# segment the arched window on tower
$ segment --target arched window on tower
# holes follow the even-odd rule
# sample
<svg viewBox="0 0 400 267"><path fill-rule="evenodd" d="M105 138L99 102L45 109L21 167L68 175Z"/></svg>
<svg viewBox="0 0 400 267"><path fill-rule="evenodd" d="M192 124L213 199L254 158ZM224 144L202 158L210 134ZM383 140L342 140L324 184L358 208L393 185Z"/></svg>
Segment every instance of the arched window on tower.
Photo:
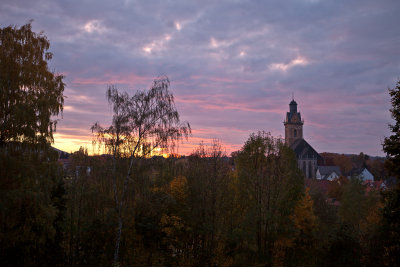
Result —
<svg viewBox="0 0 400 267"><path fill-rule="evenodd" d="M297 131L298 130L294 129L294 137L297 137Z"/></svg>
<svg viewBox="0 0 400 267"><path fill-rule="evenodd" d="M309 161L309 173L308 178L313 178L313 170L311 161Z"/></svg>
<svg viewBox="0 0 400 267"><path fill-rule="evenodd" d="M303 172L306 177L307 175L306 163L304 160L303 162Z"/></svg>

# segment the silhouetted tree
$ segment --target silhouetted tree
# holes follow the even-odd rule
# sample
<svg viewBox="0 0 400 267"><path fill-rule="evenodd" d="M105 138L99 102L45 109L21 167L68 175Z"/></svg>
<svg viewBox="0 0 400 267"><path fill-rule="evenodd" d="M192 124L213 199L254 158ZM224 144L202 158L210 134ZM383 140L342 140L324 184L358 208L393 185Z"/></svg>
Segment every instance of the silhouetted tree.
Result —
<svg viewBox="0 0 400 267"><path fill-rule="evenodd" d="M115 87L110 86L107 91L107 98L113 109L114 113L112 123L109 127L104 128L97 123L92 126L92 131L95 135L95 142L105 145L106 151L112 154L114 162L113 173L112 177L113 181L113 188L118 222L115 245L114 261L114 265L118 264L119 251L123 222L123 218L122 214L129 180L134 178L133 168L136 159L147 157L157 149L163 149L174 148L177 142L184 137L187 138L191 131L189 123L180 123L179 114L175 107L174 100L172 93L168 90L170 83L167 77L163 77L155 80L151 89L147 91L138 91L131 97L126 93L121 93ZM121 162L126 162L123 173L117 174L117 168L122 166Z"/></svg>
<svg viewBox="0 0 400 267"><path fill-rule="evenodd" d="M237 169L240 203L241 207L238 211L238 216L241 221L236 232L242 234L242 242L246 242L253 250L254 255L249 257L258 256L260 262L271 263L273 259L273 255L282 255L283 259L286 250L292 243L290 233L294 227L291 215L293 214L295 205L301 198L304 191L304 178L297 166L297 161L294 153L290 148L286 146L278 139L274 139L270 134L263 132L256 134L252 134L243 147L237 154L235 163Z"/></svg>
<svg viewBox="0 0 400 267"><path fill-rule="evenodd" d="M400 81L398 81L395 88L391 89L389 87L389 92L391 99L392 108L390 109L391 115L395 122L395 124L389 126L392 133L391 137L386 137L383 144L383 149L387 155L387 159L385 163L385 166L390 175L397 177L397 185L391 190L384 193L384 200L385 206L383 210L384 226L384 230L386 234L385 241L385 249L386 253L385 262L386 265L393 265L400 262L400 182Z"/></svg>
<svg viewBox="0 0 400 267"><path fill-rule="evenodd" d="M50 117L54 115L58 115L63 108L63 93L64 89L63 76L55 74L48 69L48 62L52 57L52 53L48 52L50 44L46 36L42 33L38 34L32 31L30 22L20 28L10 26L5 28L0 28L0 144L9 141L21 141L33 143L44 143L53 141L53 133L56 127L56 121Z"/></svg>
<svg viewBox="0 0 400 267"><path fill-rule="evenodd" d="M383 149L387 154L388 158L386 161L386 166L391 175L395 175L400 182L400 81L398 81L396 87L392 89L389 89L389 93L391 97L392 108L390 109L391 115L395 122L395 124L389 126L392 133L391 137L386 137L383 144Z"/></svg>
<svg viewBox="0 0 400 267"><path fill-rule="evenodd" d="M52 58L52 54L48 51L50 44L46 36L42 33L38 34L32 31L30 22L19 28L10 26L0 29L0 193L0 266L62 266L63 257L62 242L64 231L65 209L65 192L61 167L57 162L58 154L50 148L56 123L51 117L58 114L63 108L63 95L64 85L62 75L56 75L48 70L47 62Z"/></svg>

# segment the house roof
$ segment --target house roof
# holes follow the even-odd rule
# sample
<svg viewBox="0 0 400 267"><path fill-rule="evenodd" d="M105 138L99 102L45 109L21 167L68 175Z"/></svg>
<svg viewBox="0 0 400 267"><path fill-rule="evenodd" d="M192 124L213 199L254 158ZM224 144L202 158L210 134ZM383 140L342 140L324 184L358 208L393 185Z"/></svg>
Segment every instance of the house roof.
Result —
<svg viewBox="0 0 400 267"><path fill-rule="evenodd" d="M321 175L324 176L328 176L333 172L334 172L338 175L339 175L340 177L341 173L339 166L318 166L318 169Z"/></svg>
<svg viewBox="0 0 400 267"><path fill-rule="evenodd" d="M357 177L365 181L368 180L373 180L375 179L371 172L366 168L364 167L360 168L358 168L352 169L348 178L353 177Z"/></svg>
<svg viewBox="0 0 400 267"><path fill-rule="evenodd" d="M383 180L378 180L380 181L364 181L363 184L366 185L366 192L370 192L371 190L375 190L379 191L381 190L385 190L387 187Z"/></svg>
<svg viewBox="0 0 400 267"><path fill-rule="evenodd" d="M368 171L370 173L367 168L363 167L361 168L353 168L350 172L350 176L358 176L362 174L364 170Z"/></svg>
<svg viewBox="0 0 400 267"><path fill-rule="evenodd" d="M322 160L322 157L317 153L315 149L302 138L298 139L290 146L296 154L297 158L300 159L313 159Z"/></svg>

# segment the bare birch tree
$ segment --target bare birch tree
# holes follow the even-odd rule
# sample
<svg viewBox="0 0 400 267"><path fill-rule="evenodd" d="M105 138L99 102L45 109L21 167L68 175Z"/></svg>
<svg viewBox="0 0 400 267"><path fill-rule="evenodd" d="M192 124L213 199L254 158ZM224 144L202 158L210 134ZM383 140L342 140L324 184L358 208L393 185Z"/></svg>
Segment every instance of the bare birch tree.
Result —
<svg viewBox="0 0 400 267"><path fill-rule="evenodd" d="M112 182L113 184L114 198L117 216L117 227L113 265L117 267L119 259L119 252L123 222L123 218L122 213L129 180L133 179L133 165L135 159L150 156L156 149L167 150L174 149L179 141L187 137L191 132L190 124L187 122L181 122L179 118L179 114L175 106L173 94L168 90L170 83L168 77L162 77L155 80L150 90L146 91L138 91L131 97L125 92L120 92L113 86L109 86L107 90L107 98L113 110L113 117L112 124L105 129L96 122L91 128L94 138L94 143L104 145L106 152L112 154L113 160ZM117 181L118 177L116 168L118 161L128 161L121 181Z"/></svg>

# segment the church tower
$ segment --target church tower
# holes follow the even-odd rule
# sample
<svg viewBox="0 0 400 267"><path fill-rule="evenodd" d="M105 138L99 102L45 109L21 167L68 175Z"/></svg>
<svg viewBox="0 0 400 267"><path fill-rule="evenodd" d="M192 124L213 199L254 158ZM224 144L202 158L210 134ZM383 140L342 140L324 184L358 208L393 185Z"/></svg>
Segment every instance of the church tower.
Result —
<svg viewBox="0 0 400 267"><path fill-rule="evenodd" d="M303 139L303 126L304 122L301 118L301 116L300 112L297 112L297 103L296 103L293 98L289 105L289 112L287 112L285 122L284 120L285 132L285 141L288 146L291 146L295 141L299 139Z"/></svg>
<svg viewBox="0 0 400 267"><path fill-rule="evenodd" d="M299 169L303 171L305 178L315 178L318 165L318 160L322 160L322 157L315 150L303 137L303 126L304 122L301 118L301 114L297 110L297 104L293 98L289 105L289 112L287 112L285 122L284 120L285 132L285 139L286 145L292 149L296 155Z"/></svg>

